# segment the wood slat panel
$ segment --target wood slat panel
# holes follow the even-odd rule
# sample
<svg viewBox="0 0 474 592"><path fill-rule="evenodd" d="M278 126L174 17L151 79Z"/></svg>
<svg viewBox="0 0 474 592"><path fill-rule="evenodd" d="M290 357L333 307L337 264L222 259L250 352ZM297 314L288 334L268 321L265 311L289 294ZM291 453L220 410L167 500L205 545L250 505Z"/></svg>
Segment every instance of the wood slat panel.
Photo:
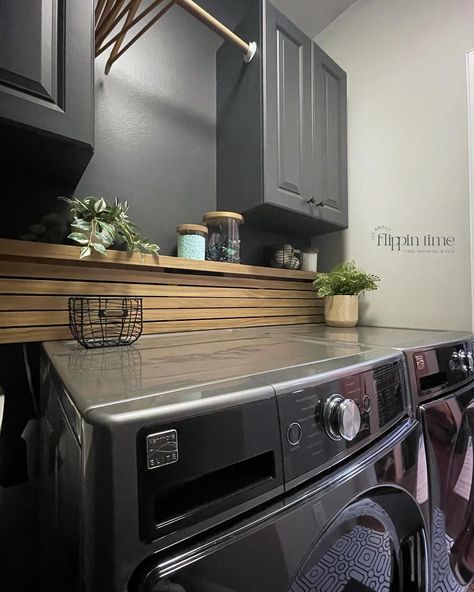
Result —
<svg viewBox="0 0 474 592"><path fill-rule="evenodd" d="M225 319L269 317L282 317L308 315L315 314L320 311L310 307L298 307L296 308L226 308L214 309L210 308L180 309L148 309L144 311L144 321L163 321L209 319ZM26 312L0 312L0 328L34 326L65 325L69 323L69 315L67 311L30 311Z"/></svg>
<svg viewBox="0 0 474 592"><path fill-rule="evenodd" d="M51 280L0 279L0 294L42 294L46 295L55 294L80 295L141 296L206 297L210 296L228 298L308 298L308 292L304 290L292 291L288 290L219 288L181 286L165 286L157 285L96 282L90 282Z"/></svg>
<svg viewBox="0 0 474 592"><path fill-rule="evenodd" d="M57 264L53 265L18 261L0 261L0 276L8 277L72 280L109 282L128 283L136 283L174 285L204 286L223 287L280 289L285 290L303 290L314 291L311 282L295 281L288 280L282 281L240 277L223 277L208 275L168 273L170 272L127 270L125 274L123 269L88 267L82 267Z"/></svg>
<svg viewBox="0 0 474 592"><path fill-rule="evenodd" d="M126 253L118 251L108 251L107 257L94 254L86 260L79 260L79 247L64 245L55 245L6 239L0 239L0 256L6 261L8 257L15 260L20 259L35 260L36 262L51 261L69 262L73 265L82 266L90 266L95 264L102 268L112 266L122 265L138 267L144 269L148 268L155 269L159 267L163 269L180 270L199 272L207 272L240 276L245 275L253 277L282 278L293 279L300 281L314 279L314 273L229 263L218 263L206 261L196 261L172 257L134 254L130 256Z"/></svg>
<svg viewBox="0 0 474 592"><path fill-rule="evenodd" d="M138 256L129 256L122 252L109 252L109 257L94 256L82 261L78 259L79 247L30 243L0 239L0 343L52 340L72 338L68 326L68 297L73 296L140 296L144 298L144 334L207 330L212 329L317 323L323 322L323 300L317 297L312 285L314 274L310 273L232 264L194 261L168 257Z"/></svg>
<svg viewBox="0 0 474 592"><path fill-rule="evenodd" d="M164 309L209 308L241 308L250 307L255 308L262 307L289 308L297 306L323 308L324 304L323 299L317 298L306 299L274 298L257 299L253 298L216 298L194 297L187 298L179 297L145 297L143 303L144 309L151 309L155 308ZM41 311L68 310L68 296L52 296L36 295L32 296L10 295L0 296L0 311Z"/></svg>
<svg viewBox="0 0 474 592"><path fill-rule="evenodd" d="M57 340L70 339L71 335L68 327L38 327L19 329L15 328L1 329L0 334L0 344L20 342L51 341ZM193 321L168 321L145 323L144 328L144 334L181 332L229 328L229 320L197 320ZM309 316L281 317L270 317L246 319L233 319L232 328L284 325L294 325L314 323L323 323L323 315L311 315Z"/></svg>

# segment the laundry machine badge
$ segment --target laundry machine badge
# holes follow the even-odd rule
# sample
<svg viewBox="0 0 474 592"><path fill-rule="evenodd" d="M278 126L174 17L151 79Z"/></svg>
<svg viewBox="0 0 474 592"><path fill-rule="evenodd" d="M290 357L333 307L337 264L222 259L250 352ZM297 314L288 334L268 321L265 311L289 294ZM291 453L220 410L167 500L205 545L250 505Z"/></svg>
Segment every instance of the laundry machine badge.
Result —
<svg viewBox="0 0 474 592"><path fill-rule="evenodd" d="M177 431L173 429L155 433L149 434L146 439L147 468L150 470L158 468L177 462L179 458L178 441Z"/></svg>

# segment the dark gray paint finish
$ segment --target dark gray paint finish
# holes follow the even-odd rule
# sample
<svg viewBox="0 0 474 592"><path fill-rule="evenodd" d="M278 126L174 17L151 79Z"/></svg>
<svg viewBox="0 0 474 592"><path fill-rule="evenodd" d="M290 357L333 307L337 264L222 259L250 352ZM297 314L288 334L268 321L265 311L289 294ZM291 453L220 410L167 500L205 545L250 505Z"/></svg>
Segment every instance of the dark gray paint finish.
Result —
<svg viewBox="0 0 474 592"><path fill-rule="evenodd" d="M4 50L0 64L0 116L4 119L47 133L92 146L93 138L93 1L69 2L65 0L45 0L39 3L35 0L32 13L23 1L17 3L1 2L0 7L0 18L5 29L2 43ZM33 53L41 60L33 64L30 60ZM29 46L29 52L22 49L24 45ZM33 26L35 34L30 34Z"/></svg>
<svg viewBox="0 0 474 592"><path fill-rule="evenodd" d="M217 162L217 194L219 198L219 208L225 210L233 210L237 202L243 211L252 207L263 197L263 180L260 172L263 166L263 125L262 36L261 13L260 2L256 1L241 23L234 30L241 38L255 41L258 47L256 56L248 65L243 62L240 51L230 43L224 43L217 52L216 61L217 93L216 98L217 110L216 152ZM238 162L231 155L238 155Z"/></svg>
<svg viewBox="0 0 474 592"><path fill-rule="evenodd" d="M308 124L311 120L311 41L284 16L269 3L264 3L265 38L265 100L264 104L266 123L264 134L264 202L307 215L310 215L308 201L311 195L311 128Z"/></svg>
<svg viewBox="0 0 474 592"><path fill-rule="evenodd" d="M319 216L326 221L347 227L348 219L347 207L348 203L347 170L347 78L346 74L323 50L313 43L313 109L314 113L313 126L313 194L316 204L323 202L319 210Z"/></svg>
<svg viewBox="0 0 474 592"><path fill-rule="evenodd" d="M310 236L339 230L347 226L347 200L346 81L344 72L266 0L258 0L260 11L247 14L237 31L249 31L261 22L261 59L263 94L254 70L235 72L229 64L230 51L225 43L218 52L217 84L218 88L218 134L226 140L217 144L217 199L219 208L243 212L249 224L294 236ZM263 158L248 159L245 146L259 145L263 134ZM325 207L319 206L321 193L327 194ZM322 83L326 83L330 94L326 95ZM225 99L225 110L220 104Z"/></svg>
<svg viewBox="0 0 474 592"><path fill-rule="evenodd" d="M84 169L84 163L74 171L69 170L77 158L90 159L90 154L77 154L73 145L64 143L59 154L54 154L54 145L44 154L44 137L23 130L20 142L0 136L8 148L2 151L2 156L14 146L32 145L30 164L12 171L2 160L4 194L0 202L0 236L16 238L27 230L27 226L48 212L64 208L64 202L58 202L57 196L75 194L79 196L102 195L112 200L115 195L130 202L130 215L143 233L159 244L163 255L176 255L176 224L202 221L202 214L216 208L216 51L222 43L220 38L176 5L114 65L109 77L104 75L105 55L96 60L95 106L96 120L94 155L77 187L78 178ZM276 234L255 229L246 223L242 229L242 262L261 263L265 245L283 242L288 233L285 227ZM232 29L250 10L258 10L259 3L252 0L203 0L201 4ZM244 174L230 159L228 173L234 175L232 185L238 195L261 195L261 176L255 176L251 181L248 169ZM241 138L248 148L251 162L263 153L259 133L255 139L253 124L261 114L261 109L250 107L248 128ZM231 68L261 77L258 62L260 52L251 64L245 66L240 52L234 48ZM34 174L27 172L36 159L38 166ZM259 27L251 20L253 29L249 33L249 40L254 30L259 34ZM254 89L261 89L261 83L253 79ZM54 174L45 167L49 162ZM260 184L254 191L251 183Z"/></svg>

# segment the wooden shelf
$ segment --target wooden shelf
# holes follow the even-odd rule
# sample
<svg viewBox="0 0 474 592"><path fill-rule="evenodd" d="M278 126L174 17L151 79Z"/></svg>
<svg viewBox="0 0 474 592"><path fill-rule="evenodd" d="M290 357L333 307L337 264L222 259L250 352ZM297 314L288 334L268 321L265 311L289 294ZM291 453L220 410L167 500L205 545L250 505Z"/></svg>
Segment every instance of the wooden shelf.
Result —
<svg viewBox="0 0 474 592"><path fill-rule="evenodd" d="M129 255L125 252L109 250L107 257L95 254L83 260L79 259L80 247L50 244L4 239L0 239L0 257L4 260L26 260L40 262L66 263L79 266L89 266L94 265L102 267L130 266L136 269L174 270L196 272L205 272L225 275L229 275L302 280L314 280L315 274L311 272L229 263L222 263L206 261L199 261L167 256L142 255L138 254Z"/></svg>
<svg viewBox="0 0 474 592"><path fill-rule="evenodd" d="M251 327L315 323L323 323L323 302L316 294L312 286L314 274L310 273L236 264L195 261L169 257L131 255L117 251L109 251L109 257L96 256L79 261L79 247L46 244L0 239L0 344L29 341L45 341L71 338L68 323L68 301L71 296L138 296L143 298L144 316L144 334L192 331L238 327Z"/></svg>

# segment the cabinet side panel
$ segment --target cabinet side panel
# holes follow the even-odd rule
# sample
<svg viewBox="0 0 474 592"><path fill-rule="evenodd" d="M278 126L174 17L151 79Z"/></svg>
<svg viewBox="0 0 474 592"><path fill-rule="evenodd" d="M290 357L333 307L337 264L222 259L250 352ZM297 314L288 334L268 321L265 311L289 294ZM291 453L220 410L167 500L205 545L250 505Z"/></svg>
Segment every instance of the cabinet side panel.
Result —
<svg viewBox="0 0 474 592"><path fill-rule="evenodd" d="M261 203L263 190L262 185L262 47L261 2L257 1L236 29L236 33L247 41L255 41L258 46L257 54L249 64L244 63L240 50L228 42L224 43L218 51L216 64L217 90L217 208L242 212Z"/></svg>
<svg viewBox="0 0 474 592"><path fill-rule="evenodd" d="M323 219L347 227L347 97L346 73L314 43L313 48L313 101L314 117L313 140L314 170L313 192L315 201L325 203L320 209L320 214Z"/></svg>

